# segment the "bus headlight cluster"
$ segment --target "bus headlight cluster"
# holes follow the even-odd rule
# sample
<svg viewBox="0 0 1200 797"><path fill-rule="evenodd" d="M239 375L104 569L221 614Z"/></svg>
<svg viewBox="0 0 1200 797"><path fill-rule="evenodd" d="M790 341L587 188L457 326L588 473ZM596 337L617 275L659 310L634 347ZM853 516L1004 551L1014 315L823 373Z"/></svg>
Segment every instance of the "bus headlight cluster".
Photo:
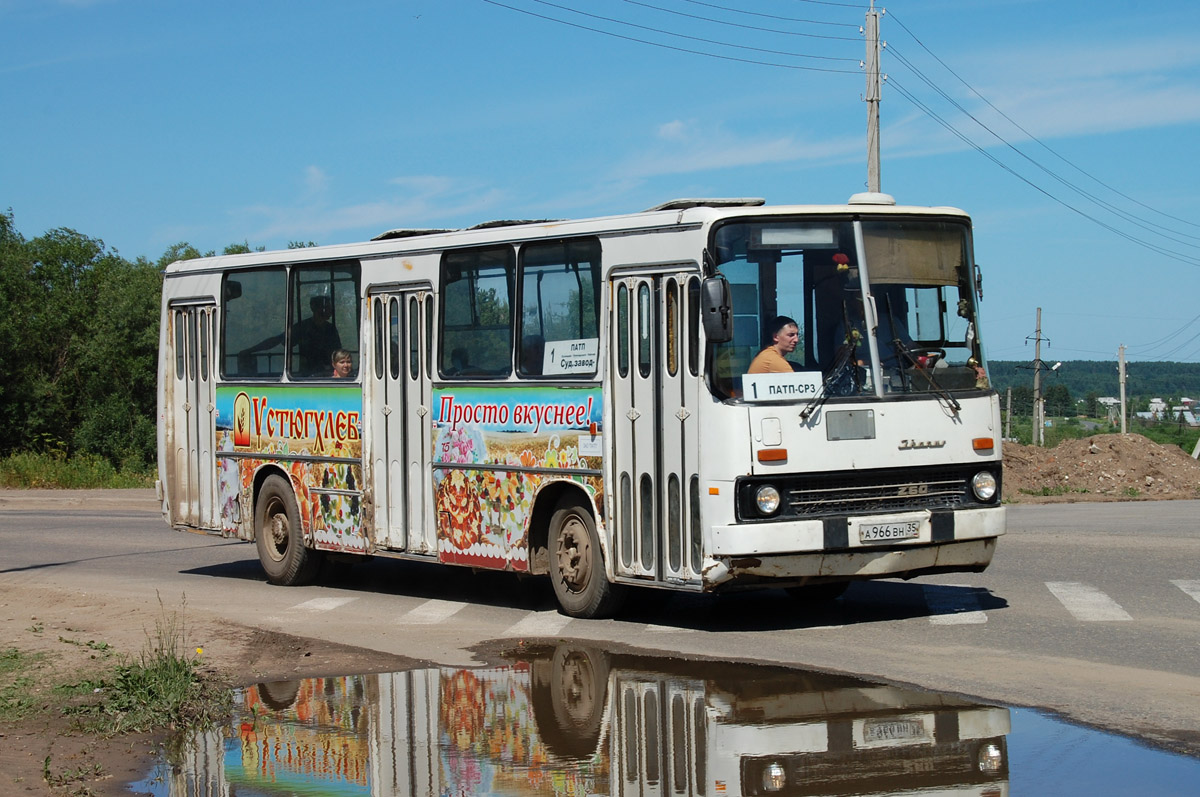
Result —
<svg viewBox="0 0 1200 797"><path fill-rule="evenodd" d="M786 774L783 766L776 762L772 762L763 769L763 790L769 792L773 792L782 790L786 784Z"/></svg>
<svg viewBox="0 0 1200 797"><path fill-rule="evenodd" d="M978 756L978 767L980 772L986 774L995 774L1001 771L1003 764L1003 754L999 746L993 743L990 743L983 746L980 750Z"/></svg>
<svg viewBox="0 0 1200 797"><path fill-rule="evenodd" d="M773 514L779 509L781 498L778 489L771 485L763 485L758 487L754 494L756 507L761 515L768 516Z"/></svg>
<svg viewBox="0 0 1200 797"><path fill-rule="evenodd" d="M971 484L973 493L979 501L985 502L989 501L996 495L997 485L996 479L993 473L989 471L979 471L973 478Z"/></svg>

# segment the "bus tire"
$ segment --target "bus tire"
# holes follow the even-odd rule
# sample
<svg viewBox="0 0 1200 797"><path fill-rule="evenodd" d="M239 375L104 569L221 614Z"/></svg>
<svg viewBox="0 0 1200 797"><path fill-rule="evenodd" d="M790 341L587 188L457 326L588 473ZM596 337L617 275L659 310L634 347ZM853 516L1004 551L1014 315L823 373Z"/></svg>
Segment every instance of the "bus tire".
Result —
<svg viewBox="0 0 1200 797"><path fill-rule="evenodd" d="M270 583L285 586L293 586L312 583L320 564L318 553L305 547L299 513L290 483L280 475L269 475L263 483L255 506L255 537L260 563Z"/></svg>
<svg viewBox="0 0 1200 797"><path fill-rule="evenodd" d="M552 516L549 529L550 557L550 574L554 591L562 612L569 616L583 618L597 618L610 617L616 612L624 598L625 589L607 580L603 556L593 518L587 509L575 501L568 499L560 503Z"/></svg>

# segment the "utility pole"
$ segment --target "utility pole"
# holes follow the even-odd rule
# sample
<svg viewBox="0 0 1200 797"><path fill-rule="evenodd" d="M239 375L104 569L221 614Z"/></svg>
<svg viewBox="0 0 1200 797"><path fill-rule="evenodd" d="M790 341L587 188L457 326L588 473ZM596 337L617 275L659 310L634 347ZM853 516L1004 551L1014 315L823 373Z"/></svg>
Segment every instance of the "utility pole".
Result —
<svg viewBox="0 0 1200 797"><path fill-rule="evenodd" d="M1006 430L1004 435L1005 439L1012 439L1011 427L1012 417L1012 388L1011 386L1007 388L1006 417Z"/></svg>
<svg viewBox="0 0 1200 797"><path fill-rule="evenodd" d="M873 0L871 4L866 16L865 32L866 50L865 70L866 74L866 91L865 100L868 106L867 133L868 155L868 192L881 193L879 129L879 106L881 94L879 23L879 13L875 9Z"/></svg>
<svg viewBox="0 0 1200 797"><path fill-rule="evenodd" d="M1119 345L1119 380L1121 416L1121 434L1126 434L1126 382L1125 359L1125 344Z"/></svg>
<svg viewBox="0 0 1200 797"><path fill-rule="evenodd" d="M1043 401L1041 396L1040 375L1042 362L1040 356L1041 330L1041 316L1042 308L1038 307L1036 318L1034 371L1033 394L1033 416L1032 445L1044 446L1044 434Z"/></svg>

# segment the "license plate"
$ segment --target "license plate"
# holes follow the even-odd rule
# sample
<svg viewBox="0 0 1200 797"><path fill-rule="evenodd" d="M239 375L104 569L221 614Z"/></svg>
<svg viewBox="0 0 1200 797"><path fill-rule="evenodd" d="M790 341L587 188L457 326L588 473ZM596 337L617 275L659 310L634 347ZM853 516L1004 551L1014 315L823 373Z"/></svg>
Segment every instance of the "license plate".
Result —
<svg viewBox="0 0 1200 797"><path fill-rule="evenodd" d="M898 741L916 739L926 737L924 723L920 720L912 720L888 721L866 721L863 727L863 740L867 743L889 741Z"/></svg>
<svg viewBox="0 0 1200 797"><path fill-rule="evenodd" d="M929 521L928 512L899 516L853 519L849 520L853 530L856 529L860 543L886 543L919 538L923 528Z"/></svg>

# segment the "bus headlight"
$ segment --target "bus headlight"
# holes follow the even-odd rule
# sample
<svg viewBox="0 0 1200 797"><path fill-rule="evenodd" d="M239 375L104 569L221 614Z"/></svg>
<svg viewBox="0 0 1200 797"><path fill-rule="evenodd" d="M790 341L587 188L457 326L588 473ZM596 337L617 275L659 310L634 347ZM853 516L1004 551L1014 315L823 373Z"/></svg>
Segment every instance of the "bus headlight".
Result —
<svg viewBox="0 0 1200 797"><path fill-rule="evenodd" d="M978 500L984 502L990 501L996 495L997 484L994 474L989 471L979 471L973 478L971 484L973 492Z"/></svg>
<svg viewBox="0 0 1200 797"><path fill-rule="evenodd" d="M774 514L779 509L780 503L780 493L773 485L764 485L757 488L755 495L755 503L760 514L767 516Z"/></svg>
<svg viewBox="0 0 1200 797"><path fill-rule="evenodd" d="M786 783L786 775L783 766L776 761L767 765L763 771L763 790L770 792L779 791L783 789Z"/></svg>
<svg viewBox="0 0 1200 797"><path fill-rule="evenodd" d="M980 748L978 756L978 767L980 772L986 774L995 774L1001 771L1003 764L1003 755L998 745L990 743Z"/></svg>

